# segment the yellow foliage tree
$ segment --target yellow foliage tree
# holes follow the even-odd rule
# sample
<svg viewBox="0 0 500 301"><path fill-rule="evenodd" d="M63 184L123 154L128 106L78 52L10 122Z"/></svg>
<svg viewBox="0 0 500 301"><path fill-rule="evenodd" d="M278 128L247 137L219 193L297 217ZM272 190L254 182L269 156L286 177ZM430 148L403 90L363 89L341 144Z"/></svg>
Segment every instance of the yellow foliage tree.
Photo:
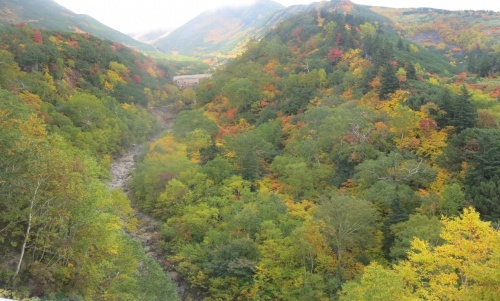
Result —
<svg viewBox="0 0 500 301"><path fill-rule="evenodd" d="M180 156L187 156L187 145L177 142L172 135L168 135L150 144L149 148L151 152L148 155L148 157L155 157L161 154L168 154Z"/></svg>
<svg viewBox="0 0 500 301"><path fill-rule="evenodd" d="M472 207L467 209L458 217L441 219L444 229L440 236L446 243L436 247L431 247L428 243L417 238L414 239L408 260L403 261L391 268L381 268L377 263L365 268L365 272L359 281L346 284L343 289L340 300L487 300L500 300L500 237L498 229L491 228L491 223L481 221L478 214Z"/></svg>
<svg viewBox="0 0 500 301"><path fill-rule="evenodd" d="M403 276L408 276L407 281L415 286L415 294L420 297L436 300L500 300L500 294L500 239L499 231L492 228L490 222L481 221L478 213L472 208L466 208L461 216L451 219L443 218L444 232L440 235L447 243L435 248L429 247L428 243L418 239L414 240L408 261L401 264L397 269Z"/></svg>

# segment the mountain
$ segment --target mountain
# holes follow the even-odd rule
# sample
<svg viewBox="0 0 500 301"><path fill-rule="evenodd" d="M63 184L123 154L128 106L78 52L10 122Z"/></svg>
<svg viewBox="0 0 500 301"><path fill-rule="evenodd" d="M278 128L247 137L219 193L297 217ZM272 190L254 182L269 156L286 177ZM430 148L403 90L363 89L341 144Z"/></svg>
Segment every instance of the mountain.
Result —
<svg viewBox="0 0 500 301"><path fill-rule="evenodd" d="M209 11L205 12L174 31L165 37L153 44L159 49L166 52L177 52L181 54L197 56L233 55L237 53L240 45L253 36L258 36L267 30L269 26L268 20L275 13L284 9L284 5L268 0L260 0L253 4L245 6L235 7L227 7L214 11Z"/></svg>
<svg viewBox="0 0 500 301"><path fill-rule="evenodd" d="M164 38L170 34L174 29L154 29L156 30L151 30L146 32L142 32L128 33L129 36L141 42L148 44L154 44L159 40Z"/></svg>
<svg viewBox="0 0 500 301"><path fill-rule="evenodd" d="M266 22L278 22L257 41L251 41L243 53L202 81L194 90L180 90L170 82L170 66L114 41L98 39L93 35L33 28L24 23L0 28L0 297L22 300L178 300L171 276L180 286L181 300L373 300L415 300L419 299L500 300L499 256L500 186L500 87L495 69L499 50L483 29L469 37L475 26L436 25L428 43L445 37L444 27L457 32L457 52L475 56L460 65L438 47L425 45L420 33L391 20L394 16L377 14L372 8L341 0L293 8L301 13L279 10ZM180 110L171 128L138 154L126 195L105 184L112 157L157 135L159 129L150 113L166 107ZM129 234L144 232L133 207L158 222L144 238L159 243L161 264L152 261L153 248L144 247ZM487 76L464 70L479 67Z"/></svg>
<svg viewBox="0 0 500 301"><path fill-rule="evenodd" d="M153 44L162 51L197 57L233 57L241 52L249 39L261 39L267 31L275 27L280 23L292 17L308 11L334 11L338 10L344 13L354 13L369 16L371 20L375 20L381 23L390 23L391 20L375 12L364 6L354 5L351 1L341 0L314 2L308 5L296 5L285 7L273 1L267 0L260 0L250 6L228 7L213 11L207 11L170 33L163 32L164 37L156 38L163 33L155 31L138 40ZM151 42L155 37L156 41Z"/></svg>
<svg viewBox="0 0 500 301"><path fill-rule="evenodd" d="M52 0L0 0L0 25L6 25L23 23L27 23L32 27L71 32L89 33L97 37L114 41L142 50L154 50L154 47L138 41L129 36L107 26L89 16L74 13Z"/></svg>
<svg viewBox="0 0 500 301"><path fill-rule="evenodd" d="M476 64L459 64L441 52L414 39L387 16L376 13L372 8L341 0L320 3L279 23L257 41L251 41L241 55L229 61L195 88L196 102L178 115L169 134L153 144L133 174L129 187L138 207L162 222L162 242L167 254L165 262L187 286L182 300L372 300L376 294L382 300L445 299L455 295L457 300L500 300L498 269L500 249L497 230L490 226L500 221L499 186L500 164L500 85L494 76L484 78L465 69ZM453 24L469 47L467 31ZM288 11L280 10L273 17L278 19ZM477 55L481 62L489 56ZM481 222L479 216L492 223Z"/></svg>
<svg viewBox="0 0 500 301"><path fill-rule="evenodd" d="M467 65L468 70L483 76L500 71L500 57L498 53L500 46L500 12L486 11L451 11L439 9L424 8L399 9L376 7L370 7L372 11L384 16L391 20L391 26L399 32L401 36L436 52L444 55L457 64Z"/></svg>
<svg viewBox="0 0 500 301"><path fill-rule="evenodd" d="M228 58L242 52L245 42L253 38L261 39L269 29L275 28L280 22L308 11L316 11L317 13L338 11L344 14L359 16L370 22L376 22L377 26L392 31L400 36L437 53L446 55L450 61L463 66L470 66L471 71L484 75L493 70L499 70L497 56L483 54L493 53L500 40L500 33L498 25L500 13L489 11L452 11L428 8L416 8L406 9L377 7L355 4L347 0L331 0L312 3L308 5L294 5L286 8L272 1L260 1L251 6L241 7L230 7L214 11L205 12L171 33L161 32L153 32L142 40L150 42L162 51L203 58L210 57ZM472 66L484 66L476 68Z"/></svg>
<svg viewBox="0 0 500 301"><path fill-rule="evenodd" d="M158 123L151 113L151 107L168 105L168 101L178 103L181 97L175 86L171 84L168 65L159 63L141 52L113 41L100 39L92 35L33 28L28 25L0 26L0 243L0 297L18 300L158 300L177 300L175 286L157 263L147 255L139 241L132 238L136 225L129 199L117 189L110 190L106 183L112 158L124 153L136 144L141 144L158 132Z"/></svg>

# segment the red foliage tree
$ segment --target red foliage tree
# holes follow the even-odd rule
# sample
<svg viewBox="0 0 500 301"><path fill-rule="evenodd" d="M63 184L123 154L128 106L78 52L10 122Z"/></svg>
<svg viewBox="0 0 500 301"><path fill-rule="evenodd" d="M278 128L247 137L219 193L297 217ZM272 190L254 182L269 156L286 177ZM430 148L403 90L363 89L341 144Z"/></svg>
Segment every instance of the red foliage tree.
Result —
<svg viewBox="0 0 500 301"><path fill-rule="evenodd" d="M140 84L142 83L142 80L140 76L136 74L133 76L133 78L135 82L135 83Z"/></svg>
<svg viewBox="0 0 500 301"><path fill-rule="evenodd" d="M34 28L33 31L34 35L33 33L33 41L38 44L43 44L43 37L41 33L38 29Z"/></svg>
<svg viewBox="0 0 500 301"><path fill-rule="evenodd" d="M438 127L436 121L435 121L432 119L421 119L419 123L419 127L420 131L424 137L429 138L432 132L433 131L437 130Z"/></svg>
<svg viewBox="0 0 500 301"><path fill-rule="evenodd" d="M293 31L293 35L297 41L298 42L300 43L301 41L300 37L302 33L302 28L300 27L296 27Z"/></svg>
<svg viewBox="0 0 500 301"><path fill-rule="evenodd" d="M342 57L343 51L337 48L332 48L328 53L328 57L333 64L335 62Z"/></svg>

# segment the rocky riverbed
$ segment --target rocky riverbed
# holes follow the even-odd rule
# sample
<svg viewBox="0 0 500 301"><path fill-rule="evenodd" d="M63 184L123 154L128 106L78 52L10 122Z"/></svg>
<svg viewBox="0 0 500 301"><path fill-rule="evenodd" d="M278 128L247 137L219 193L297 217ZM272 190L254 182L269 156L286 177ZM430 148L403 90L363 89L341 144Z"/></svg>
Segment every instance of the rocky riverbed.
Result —
<svg viewBox="0 0 500 301"><path fill-rule="evenodd" d="M135 216L137 220L137 232L130 234L141 242L147 255L153 258L163 267L163 252L159 242L160 237L158 223L157 221L145 214L136 210ZM108 187L111 189L120 189L128 195L127 183L131 176L131 174L135 167L136 159L144 147L143 145L136 145L125 154L118 158L111 164L110 169L111 178L108 183Z"/></svg>
<svg viewBox="0 0 500 301"><path fill-rule="evenodd" d="M158 263L177 285L178 295L184 300L184 295L187 289L187 284L179 279L177 272L166 270L164 260L166 255L161 245L159 223L154 219L146 214L135 209L135 216L137 220L137 231L131 234L134 238L140 241L145 251L147 256L154 259ZM110 179L107 186L111 189L120 189L126 194L130 193L127 184L135 167L136 159L144 148L149 143L145 143L140 145L134 145L129 151L113 161L110 166ZM153 112L159 119L165 129L171 128L173 118L172 114L162 108Z"/></svg>

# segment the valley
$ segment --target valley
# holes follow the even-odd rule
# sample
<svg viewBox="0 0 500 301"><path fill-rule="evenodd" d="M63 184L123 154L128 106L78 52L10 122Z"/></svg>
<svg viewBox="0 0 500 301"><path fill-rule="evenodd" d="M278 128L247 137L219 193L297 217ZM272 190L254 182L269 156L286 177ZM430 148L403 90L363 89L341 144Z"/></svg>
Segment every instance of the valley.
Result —
<svg viewBox="0 0 500 301"><path fill-rule="evenodd" d="M67 28L81 19L50 0L37 0L30 5L22 1L0 3L0 94L0 298L31 301L82 300L446 300L499 300L500 279L500 163L500 38L496 26L500 13L487 11L450 11L431 9L394 9L359 5L347 0L335 0L288 7L266 0L243 7L232 7L204 13L169 35L163 52L128 43L121 35L97 37L99 31L108 29L94 22L82 33ZM48 16L58 16L51 25Z"/></svg>

